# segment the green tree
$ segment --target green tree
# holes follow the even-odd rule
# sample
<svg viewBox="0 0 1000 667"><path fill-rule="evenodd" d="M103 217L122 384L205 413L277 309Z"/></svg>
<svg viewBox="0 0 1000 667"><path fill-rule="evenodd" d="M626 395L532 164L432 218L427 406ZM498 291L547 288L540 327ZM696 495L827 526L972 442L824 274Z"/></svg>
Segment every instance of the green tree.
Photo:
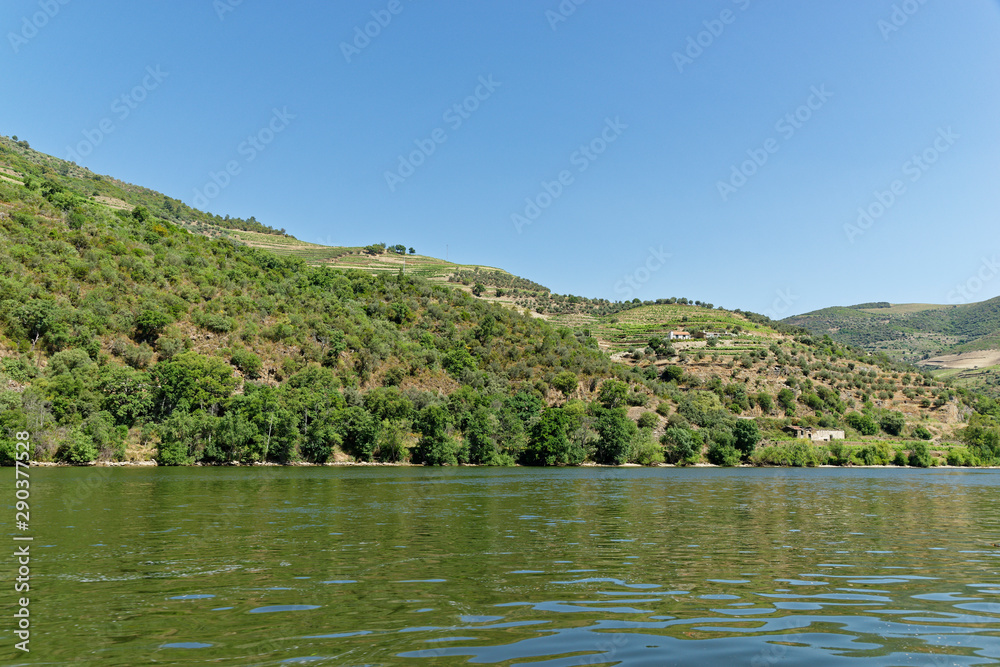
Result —
<svg viewBox="0 0 1000 667"><path fill-rule="evenodd" d="M425 465L457 465L458 446L448 435L451 419L448 409L440 405L431 405L422 409L418 414L413 426L422 434L414 452L414 460Z"/></svg>
<svg viewBox="0 0 1000 667"><path fill-rule="evenodd" d="M602 410L595 423L595 428L599 436L596 448L595 457L596 462L609 465L622 465L628 461L632 440L636 437L638 426L628 418L626 409L621 408L606 410Z"/></svg>
<svg viewBox="0 0 1000 667"><path fill-rule="evenodd" d="M707 453L707 458L710 463L724 467L731 467L739 465L741 458L741 453L733 445L714 441L709 446Z"/></svg>
<svg viewBox="0 0 1000 667"><path fill-rule="evenodd" d="M561 464L578 463L583 460L582 452L577 450L570 441L567 433L570 426L570 418L563 409L551 407L545 409L538 420L532 427L530 439L527 447L523 454L522 461L528 465L545 466L552 466Z"/></svg>
<svg viewBox="0 0 1000 667"><path fill-rule="evenodd" d="M344 450L349 454L362 461L372 461L378 437L378 423L368 411L361 407L351 406L341 411L339 419L340 433Z"/></svg>
<svg viewBox="0 0 1000 667"><path fill-rule="evenodd" d="M910 466L926 468L931 466L931 457L929 448L926 442L916 442L908 457L908 462Z"/></svg>
<svg viewBox="0 0 1000 667"><path fill-rule="evenodd" d="M603 382L600 389L598 400L606 409L613 409L626 405L629 389L628 384L619 380L610 379Z"/></svg>
<svg viewBox="0 0 1000 667"><path fill-rule="evenodd" d="M192 414L178 409L157 426L157 431L160 437L157 453L157 461L162 465L186 465L200 460L206 449L212 445L216 432L216 418L201 412Z"/></svg>
<svg viewBox="0 0 1000 667"><path fill-rule="evenodd" d="M777 397L778 401L786 415L790 416L795 414L796 410L795 395L794 391L786 387L780 390Z"/></svg>
<svg viewBox="0 0 1000 667"><path fill-rule="evenodd" d="M190 410L195 408L215 414L228 402L237 384L230 365L218 357L208 357L193 351L188 351L177 355L168 361L159 363L154 366L152 372L153 381L157 386L156 406L161 415L166 415L175 409Z"/></svg>
<svg viewBox="0 0 1000 667"><path fill-rule="evenodd" d="M905 417L902 413L896 412L887 412L881 417L879 425L883 431L890 435L897 436L901 435L906 422Z"/></svg>
<svg viewBox="0 0 1000 667"><path fill-rule="evenodd" d="M684 370L682 367L674 365L669 365L664 368L660 378L665 382L680 382L684 375Z"/></svg>
<svg viewBox="0 0 1000 667"><path fill-rule="evenodd" d="M879 429L879 423L874 420L870 415L853 412L845 415L845 420L850 427L856 429L862 436L871 436L877 434Z"/></svg>
<svg viewBox="0 0 1000 667"><path fill-rule="evenodd" d="M67 438L57 450L56 455L57 460L73 464L85 464L96 460L98 451L91 437L81 428L77 427L70 430Z"/></svg>
<svg viewBox="0 0 1000 667"><path fill-rule="evenodd" d="M732 428L732 432L734 439L734 447L741 453L744 458L748 457L756 447L761 438L759 428L755 421L748 419L738 419Z"/></svg>
<svg viewBox="0 0 1000 667"><path fill-rule="evenodd" d="M552 386L559 390L566 396L570 395L577 388L579 380L576 374L570 371L563 371L556 375L551 382Z"/></svg>
<svg viewBox="0 0 1000 667"><path fill-rule="evenodd" d="M667 428L660 440L666 450L667 460L674 464L685 465L696 463L700 459L702 443L700 434L682 426L672 426Z"/></svg>
<svg viewBox="0 0 1000 667"><path fill-rule="evenodd" d="M103 396L102 409L108 411L114 418L116 423L130 427L139 421L143 420L150 414L153 407L153 396L149 372L135 370L127 367L108 364L101 371L99 388Z"/></svg>
<svg viewBox="0 0 1000 667"><path fill-rule="evenodd" d="M157 310L148 309L141 312L136 319L135 333L134 337L136 341L140 343L145 342L151 344L155 343L157 338L161 335L166 327L173 322L173 318L169 315Z"/></svg>
<svg viewBox="0 0 1000 667"><path fill-rule="evenodd" d="M476 283L473 287L471 291L474 296L479 297L487 290L484 285L480 283Z"/></svg>

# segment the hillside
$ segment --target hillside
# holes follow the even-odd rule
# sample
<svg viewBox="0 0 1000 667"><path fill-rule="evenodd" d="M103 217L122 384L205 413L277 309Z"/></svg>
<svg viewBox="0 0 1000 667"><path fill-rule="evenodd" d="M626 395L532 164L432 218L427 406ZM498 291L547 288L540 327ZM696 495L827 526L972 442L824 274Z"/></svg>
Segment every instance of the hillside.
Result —
<svg viewBox="0 0 1000 667"><path fill-rule="evenodd" d="M217 227L214 216L173 206L174 219L163 218L142 202L166 201L162 195L102 177L98 196L71 165L0 141L0 266L0 458L10 460L14 431L31 431L36 461L156 460L165 464L370 460L433 463L525 464L698 462L812 464L904 461L930 441L936 455L974 463L1000 459L1000 446L993 448L997 403L948 387L913 369L755 315L676 298L626 304L552 294L542 286L489 267L457 267L426 256L388 254L383 248L335 249L304 243L286 235ZM848 443L816 447L788 438L784 428L793 425L846 429ZM705 338L671 342L669 332L680 329ZM966 429L971 414L980 431Z"/></svg>

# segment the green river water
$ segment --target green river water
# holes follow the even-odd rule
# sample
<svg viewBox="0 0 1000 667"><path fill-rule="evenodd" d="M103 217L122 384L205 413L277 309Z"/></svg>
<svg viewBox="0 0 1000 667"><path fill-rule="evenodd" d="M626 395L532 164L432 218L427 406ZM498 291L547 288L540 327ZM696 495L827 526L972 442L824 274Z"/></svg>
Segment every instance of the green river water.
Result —
<svg viewBox="0 0 1000 667"><path fill-rule="evenodd" d="M973 665L1000 662L1000 472L986 470L570 468L554 469L345 467L319 468L31 469L31 653L14 650L15 559L4 558L0 663L7 665L546 665ZM9 518L5 538L13 546L13 470L3 471Z"/></svg>

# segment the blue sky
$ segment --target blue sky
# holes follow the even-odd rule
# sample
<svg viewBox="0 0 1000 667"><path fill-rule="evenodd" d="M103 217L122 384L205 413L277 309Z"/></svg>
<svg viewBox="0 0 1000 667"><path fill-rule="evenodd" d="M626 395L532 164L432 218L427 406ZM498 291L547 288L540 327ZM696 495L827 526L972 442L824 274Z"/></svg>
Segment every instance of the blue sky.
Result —
<svg viewBox="0 0 1000 667"><path fill-rule="evenodd" d="M340 245L403 243L425 254L504 268L561 292L617 300L681 296L781 317L826 306L872 301L959 303L1000 295L1000 116L1000 5L994 0L873 0L826 3L748 0L681 1L521 0L516 3L407 0L356 0L349 2L194 0L133 3L72 0L6 0L2 6L0 132L29 140L33 147L223 214L250 216L309 241Z"/></svg>

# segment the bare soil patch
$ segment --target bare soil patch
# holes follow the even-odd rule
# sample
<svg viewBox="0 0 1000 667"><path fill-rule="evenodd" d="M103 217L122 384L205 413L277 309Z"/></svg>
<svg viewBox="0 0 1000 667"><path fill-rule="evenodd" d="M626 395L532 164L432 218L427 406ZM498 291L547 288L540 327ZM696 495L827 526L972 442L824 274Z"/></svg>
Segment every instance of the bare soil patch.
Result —
<svg viewBox="0 0 1000 667"><path fill-rule="evenodd" d="M983 368L1000 364L1000 350L993 349L950 355L945 355L920 361L920 365L940 369L966 369Z"/></svg>

